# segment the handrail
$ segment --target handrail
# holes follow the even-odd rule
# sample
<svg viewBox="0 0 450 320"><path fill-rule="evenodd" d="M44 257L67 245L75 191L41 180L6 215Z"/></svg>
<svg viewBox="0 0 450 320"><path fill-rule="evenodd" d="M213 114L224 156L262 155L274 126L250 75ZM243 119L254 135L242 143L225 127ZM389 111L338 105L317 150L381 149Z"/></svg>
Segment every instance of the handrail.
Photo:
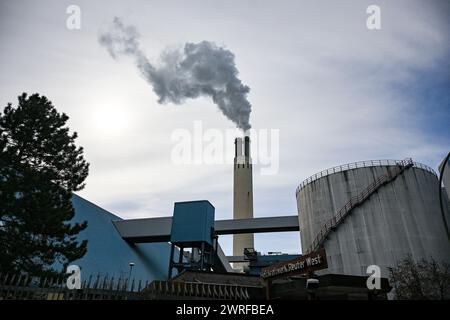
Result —
<svg viewBox="0 0 450 320"><path fill-rule="evenodd" d="M329 220L324 224L309 247L308 252L310 252L321 246L326 239L327 235L341 223L350 212L352 209L361 204L374 192L383 185L393 180L407 169L416 165L415 164L410 157L401 161L396 161L395 172L389 172L380 176L366 187L363 191L349 199L345 205Z"/></svg>
<svg viewBox="0 0 450 320"><path fill-rule="evenodd" d="M402 160L383 159L385 160L368 160L349 163L329 168L321 171L309 177L300 183L296 189L296 194L307 185L316 180L334 173L342 172L353 169L370 167L389 166L394 166L398 164ZM416 162L413 162L414 167L420 168L433 174L437 177L437 173L430 167L424 164Z"/></svg>

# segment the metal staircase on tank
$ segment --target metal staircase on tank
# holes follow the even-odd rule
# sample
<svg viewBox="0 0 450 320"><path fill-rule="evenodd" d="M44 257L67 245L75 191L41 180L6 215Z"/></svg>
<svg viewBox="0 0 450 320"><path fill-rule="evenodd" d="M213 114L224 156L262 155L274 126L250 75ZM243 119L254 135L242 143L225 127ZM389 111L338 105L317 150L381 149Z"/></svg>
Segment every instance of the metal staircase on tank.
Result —
<svg viewBox="0 0 450 320"><path fill-rule="evenodd" d="M380 176L372 183L365 188L362 192L352 198L338 211L336 215L327 222L322 228L309 248L308 252L312 252L322 247L330 232L335 230L345 219L352 211L356 207L362 204L366 200L382 186L389 183L406 170L415 165L411 158L406 159L401 161L396 161L396 165L392 171L388 171L388 173Z"/></svg>

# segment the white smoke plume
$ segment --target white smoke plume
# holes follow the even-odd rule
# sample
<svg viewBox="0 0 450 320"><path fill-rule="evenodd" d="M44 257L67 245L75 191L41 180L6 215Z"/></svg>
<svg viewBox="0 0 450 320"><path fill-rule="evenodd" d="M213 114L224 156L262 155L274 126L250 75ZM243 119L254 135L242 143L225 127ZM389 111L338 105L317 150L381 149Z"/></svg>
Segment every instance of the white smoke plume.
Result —
<svg viewBox="0 0 450 320"><path fill-rule="evenodd" d="M109 30L101 32L99 36L99 43L106 48L111 56L116 59L121 55L127 55L133 57L140 72L153 89L159 98L158 103L171 102L180 105L185 99L206 96L210 97L228 119L234 122L237 127L245 131L251 128L249 121L251 105L246 98L250 88L242 83L238 76L238 71L235 64L234 55L231 51L218 46L212 42L204 41L197 43L186 43L181 49L167 49L160 57L160 61L157 65L150 63L140 47L139 34L134 26L124 25L120 19L115 17Z"/></svg>

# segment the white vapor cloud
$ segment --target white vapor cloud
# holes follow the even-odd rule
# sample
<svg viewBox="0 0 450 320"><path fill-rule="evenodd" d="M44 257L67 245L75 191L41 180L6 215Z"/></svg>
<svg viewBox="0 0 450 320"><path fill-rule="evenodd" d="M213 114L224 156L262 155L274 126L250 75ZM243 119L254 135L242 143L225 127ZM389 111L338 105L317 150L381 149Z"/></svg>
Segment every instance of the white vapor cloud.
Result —
<svg viewBox="0 0 450 320"><path fill-rule="evenodd" d="M237 127L245 131L251 128L249 121L251 106L247 98L250 88L242 83L237 77L238 71L235 65L233 52L217 46L214 42L203 41L199 43L186 43L181 50L166 49L161 56L161 63L157 66L151 64L140 48L139 41L139 35L135 27L131 25L126 25L116 16L108 30L102 32L99 37L99 43L106 48L114 59L121 55L129 55L134 57L136 65L143 76L152 86L154 91L159 97L158 103L171 102L177 104L183 104L187 98L197 98L201 96L210 96L225 116L235 123Z"/></svg>

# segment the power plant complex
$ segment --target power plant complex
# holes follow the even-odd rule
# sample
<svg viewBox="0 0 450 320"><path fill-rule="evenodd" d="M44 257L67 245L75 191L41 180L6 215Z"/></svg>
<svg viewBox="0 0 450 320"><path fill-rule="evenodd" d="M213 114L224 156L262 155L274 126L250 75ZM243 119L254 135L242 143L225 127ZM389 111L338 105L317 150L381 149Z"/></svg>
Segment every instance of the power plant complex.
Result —
<svg viewBox="0 0 450 320"><path fill-rule="evenodd" d="M268 315L275 318L308 316L303 311L313 311L313 318L325 317L324 312L360 317L376 308L363 311L318 308L315 302L303 309L297 300L450 300L450 88L450 0L420 1L348 1L344 2L284 1L282 6L274 1L212 1L113 1L102 3L86 1L51 3L0 0L1 35L2 39L0 93L4 106L0 112L0 302L6 300L159 300L144 313L208 318L225 315ZM290 304L278 300L295 300L293 312L284 307ZM274 305L275 314L261 312ZM89 200L102 202L112 213ZM184 300L217 300L190 303Z"/></svg>
<svg viewBox="0 0 450 320"><path fill-rule="evenodd" d="M87 256L73 263L80 266L83 273L136 278L147 281L142 292L147 299L309 299L313 297L320 299L386 299L391 289L389 282L389 269L410 255L415 260L432 258L437 261L450 263L450 248L448 225L450 220L448 192L450 188L450 169L443 176L443 188L436 173L432 168L409 159L399 160L372 160L341 165L316 173L299 184L295 192L298 213L293 215L266 217L254 217L252 167L250 137L236 138L233 171L233 219L215 220L215 205L204 199L175 203L173 216L123 220L74 194L73 201L77 221L87 220L89 226L80 234L79 239L89 239ZM276 254L264 255L254 245L254 233L269 233L298 231L302 250L296 254ZM380 287L371 291L366 284L369 266L378 266L381 272ZM227 256L220 247L220 235L233 235L233 256ZM445 161L439 166L441 171L450 165Z"/></svg>

